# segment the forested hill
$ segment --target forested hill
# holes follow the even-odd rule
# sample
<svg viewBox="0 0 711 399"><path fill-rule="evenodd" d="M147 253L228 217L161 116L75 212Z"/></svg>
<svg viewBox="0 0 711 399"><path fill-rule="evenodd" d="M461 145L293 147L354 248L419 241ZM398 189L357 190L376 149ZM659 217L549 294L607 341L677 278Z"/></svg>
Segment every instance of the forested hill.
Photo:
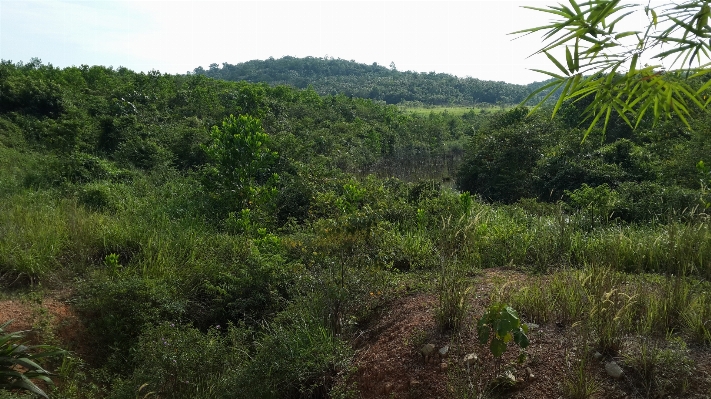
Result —
<svg viewBox="0 0 711 399"><path fill-rule="evenodd" d="M279 59L254 60L234 65L224 62L220 68L217 64L212 64L207 71L201 67L195 69L193 73L230 81L265 82L272 85L285 84L304 89L310 85L321 95L338 94L384 101L391 105L407 101L417 101L430 105L473 105L477 103L497 103L512 104L519 103L532 91L542 84L538 82L523 86L503 82L487 81L469 77L462 78L442 73L420 73L411 71L403 72L375 64L369 65L341 59L308 57L300 58L287 56Z"/></svg>

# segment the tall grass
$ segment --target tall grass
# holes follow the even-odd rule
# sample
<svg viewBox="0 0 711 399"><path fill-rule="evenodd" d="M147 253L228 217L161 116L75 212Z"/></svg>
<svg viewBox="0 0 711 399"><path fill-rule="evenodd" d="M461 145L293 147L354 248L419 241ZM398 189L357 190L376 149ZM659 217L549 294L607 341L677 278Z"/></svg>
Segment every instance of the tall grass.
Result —
<svg viewBox="0 0 711 399"><path fill-rule="evenodd" d="M588 267L578 270L569 269L557 272L550 276L537 277L520 287L510 287L503 297L529 320L543 322L554 321L567 325L582 324L597 341L597 350L613 354L618 352L625 337L631 334L663 338L673 334L681 334L688 339L701 344L711 344L711 311L708 306L711 300L711 285L706 281L684 276L662 276L650 274L640 275L618 272L608 268Z"/></svg>

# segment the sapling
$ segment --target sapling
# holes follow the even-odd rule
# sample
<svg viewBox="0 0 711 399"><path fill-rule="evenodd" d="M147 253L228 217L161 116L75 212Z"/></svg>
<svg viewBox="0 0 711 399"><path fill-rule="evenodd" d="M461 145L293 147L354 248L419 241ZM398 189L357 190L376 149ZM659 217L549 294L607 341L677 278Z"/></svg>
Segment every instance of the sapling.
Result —
<svg viewBox="0 0 711 399"><path fill-rule="evenodd" d="M489 343L489 347L496 360L496 375L500 370L501 358L507 348L507 344L513 341L517 345L524 350L529 344L529 340L527 336L528 328L527 324L522 324L516 310L505 304L500 303L491 305L483 316L479 320L477 326L477 331L479 340L482 345Z"/></svg>

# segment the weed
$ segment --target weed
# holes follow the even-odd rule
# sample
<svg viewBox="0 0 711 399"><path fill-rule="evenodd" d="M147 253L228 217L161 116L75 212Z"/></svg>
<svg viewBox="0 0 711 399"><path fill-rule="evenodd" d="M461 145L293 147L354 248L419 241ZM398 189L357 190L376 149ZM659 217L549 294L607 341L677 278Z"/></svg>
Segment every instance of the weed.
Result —
<svg viewBox="0 0 711 399"><path fill-rule="evenodd" d="M638 337L628 341L622 356L624 364L633 370L637 378L632 381L637 381L646 398L658 398L670 395L682 393L688 388L689 382L694 366L685 343L681 338L673 338L662 344L644 337Z"/></svg>
<svg viewBox="0 0 711 399"><path fill-rule="evenodd" d="M443 220L442 230L438 244L441 264L440 268L438 292L439 296L439 305L437 315L437 322L442 330L458 330L462 325L463 320L466 314L471 287L467 279L467 274L473 265L468 263L473 257L473 250L468 244L476 230L476 226L479 222L479 214L470 220L468 212L453 223L451 217ZM471 201L467 207L471 208Z"/></svg>
<svg viewBox="0 0 711 399"><path fill-rule="evenodd" d="M601 389L601 384L594 378L593 373L589 370L587 344L581 355L577 359L574 353L566 352L566 357L567 371L563 378L561 389L564 397L568 399L587 399L592 397L598 393Z"/></svg>
<svg viewBox="0 0 711 399"><path fill-rule="evenodd" d="M404 339L404 345L413 348L413 350L418 350L429 341L430 335L427 331L418 328L413 331L406 337Z"/></svg>
<svg viewBox="0 0 711 399"><path fill-rule="evenodd" d="M682 319L686 330L690 332L691 337L698 342L707 345L711 345L711 294L708 290L699 293L682 313Z"/></svg>

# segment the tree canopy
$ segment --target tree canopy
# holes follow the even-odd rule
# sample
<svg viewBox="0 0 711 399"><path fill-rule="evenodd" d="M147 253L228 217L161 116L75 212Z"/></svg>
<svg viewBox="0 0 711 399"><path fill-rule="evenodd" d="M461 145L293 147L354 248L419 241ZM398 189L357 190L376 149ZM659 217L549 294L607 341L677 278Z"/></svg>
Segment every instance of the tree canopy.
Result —
<svg viewBox="0 0 711 399"><path fill-rule="evenodd" d="M255 60L237 64L223 63L221 67L213 63L208 70L196 68L193 73L230 81L245 81L257 83L284 84L300 88L311 87L321 95L330 95L343 94L354 97L367 98L393 104L404 102L419 102L429 105L472 105L478 103L498 103L511 104L520 102L531 92L543 84L538 82L527 85L520 85L482 80L470 77L461 78L447 74L434 72L424 73L409 71L398 71L393 65L389 68L374 63L370 65L341 59L308 57L300 58L287 56L279 59Z"/></svg>

